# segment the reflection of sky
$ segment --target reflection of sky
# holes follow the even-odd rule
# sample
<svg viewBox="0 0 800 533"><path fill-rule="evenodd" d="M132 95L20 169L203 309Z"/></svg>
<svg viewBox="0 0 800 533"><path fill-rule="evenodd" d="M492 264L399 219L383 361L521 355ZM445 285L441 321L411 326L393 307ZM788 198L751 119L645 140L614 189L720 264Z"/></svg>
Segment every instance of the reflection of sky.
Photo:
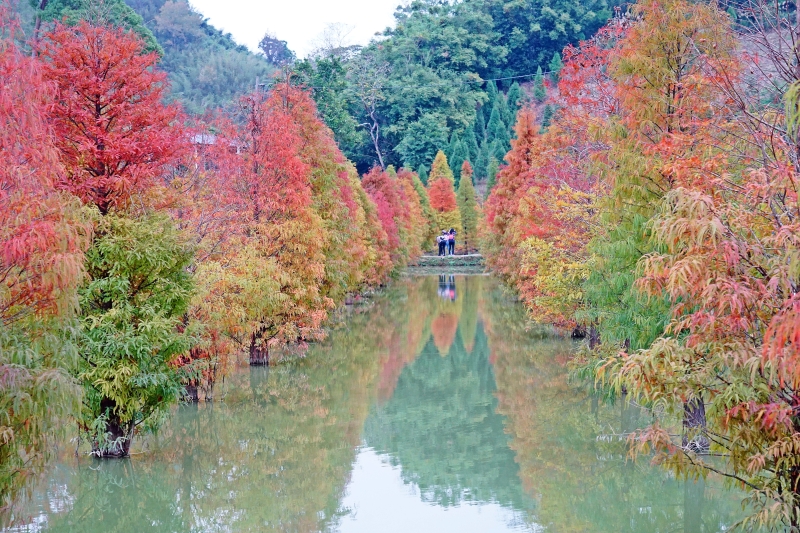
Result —
<svg viewBox="0 0 800 533"><path fill-rule="evenodd" d="M496 503L464 504L447 508L422 501L416 486L404 484L401 478L401 468L391 466L386 457L379 456L372 448L361 448L358 453L342 505L343 509L349 510L349 514L341 519L339 533L449 533L492 533L534 531L541 531L541 527L532 529L524 524L516 513Z"/></svg>

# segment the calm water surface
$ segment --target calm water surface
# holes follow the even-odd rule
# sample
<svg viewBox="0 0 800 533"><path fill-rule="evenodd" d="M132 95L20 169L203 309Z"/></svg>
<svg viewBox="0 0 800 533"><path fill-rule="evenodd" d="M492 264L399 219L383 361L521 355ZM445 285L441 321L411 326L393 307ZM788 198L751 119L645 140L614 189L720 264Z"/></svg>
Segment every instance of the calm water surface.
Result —
<svg viewBox="0 0 800 533"><path fill-rule="evenodd" d="M386 532L664 532L707 533L724 531L740 516L739 495L723 491L718 482L685 483L645 464L627 462L621 435L646 422L646 415L632 407L603 405L566 380L565 364L574 345L527 332L523 308L507 299L491 277L442 277L413 278L400 283L370 306L351 312L325 343L313 347L305 360L269 369L238 368L217 388L224 401L179 408L159 436L139 443L139 453L126 461L97 461L65 449L23 511L27 524L8 531L97 532Z"/></svg>

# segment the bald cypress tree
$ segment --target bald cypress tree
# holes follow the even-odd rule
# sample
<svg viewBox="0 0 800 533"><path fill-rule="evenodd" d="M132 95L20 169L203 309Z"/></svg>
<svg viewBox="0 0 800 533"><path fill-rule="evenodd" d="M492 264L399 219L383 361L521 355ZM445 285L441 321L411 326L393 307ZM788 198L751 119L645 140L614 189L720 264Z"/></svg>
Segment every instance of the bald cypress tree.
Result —
<svg viewBox="0 0 800 533"><path fill-rule="evenodd" d="M461 215L461 233L465 248L468 253L477 244L477 233L479 210L472 178L473 170L468 161L465 161L461 168L459 185L456 197L459 211Z"/></svg>
<svg viewBox="0 0 800 533"><path fill-rule="evenodd" d="M453 183L455 182L453 173L448 163L448 159L444 152L440 150L435 157L428 179L429 185L438 178L445 177Z"/></svg>

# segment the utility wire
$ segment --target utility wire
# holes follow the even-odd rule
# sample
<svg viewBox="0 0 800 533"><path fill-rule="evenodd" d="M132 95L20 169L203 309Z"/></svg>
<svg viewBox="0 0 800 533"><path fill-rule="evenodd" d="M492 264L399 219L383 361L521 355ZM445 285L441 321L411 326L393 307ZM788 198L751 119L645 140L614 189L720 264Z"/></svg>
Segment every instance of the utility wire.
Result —
<svg viewBox="0 0 800 533"><path fill-rule="evenodd" d="M464 85L469 82L461 80L450 82L444 81L439 83L421 84L416 85L406 84L399 84L376 87L376 89L401 89L424 88L432 88L445 86ZM527 74L525 75L520 75L496 78L476 80L472 83L481 84L486 82L495 81L493 82L536 77L537 74ZM340 86L323 86L303 85L304 87L317 90L328 89L340 89ZM542 74L544 78L549 75L550 71L544 72L543 70Z"/></svg>

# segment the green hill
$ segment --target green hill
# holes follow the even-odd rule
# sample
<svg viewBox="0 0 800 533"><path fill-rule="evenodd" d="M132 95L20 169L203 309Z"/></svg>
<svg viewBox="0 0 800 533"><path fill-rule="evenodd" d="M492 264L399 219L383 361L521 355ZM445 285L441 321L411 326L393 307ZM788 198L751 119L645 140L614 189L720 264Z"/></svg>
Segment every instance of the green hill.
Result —
<svg viewBox="0 0 800 533"><path fill-rule="evenodd" d="M127 4L131 7L144 19L144 23L153 33L164 50L162 66L169 74L172 87L172 96L183 103L188 112L201 113L208 109L226 106L237 97L255 86L256 79L265 80L276 70L266 59L249 51L246 47L237 44L230 34L224 33L210 24L184 0L126 0Z"/></svg>
<svg viewBox="0 0 800 533"><path fill-rule="evenodd" d="M101 20L133 30L147 42L150 48L162 54L161 67L168 73L171 86L171 98L181 102L188 112L196 114L231 104L237 97L254 87L257 80L269 79L277 67L268 62L264 56L255 54L233 40L232 36L215 28L185 0L67 0L49 0L42 14L45 29L49 22L56 20L72 22L82 19ZM20 0L17 8L26 34L32 35L39 0Z"/></svg>

